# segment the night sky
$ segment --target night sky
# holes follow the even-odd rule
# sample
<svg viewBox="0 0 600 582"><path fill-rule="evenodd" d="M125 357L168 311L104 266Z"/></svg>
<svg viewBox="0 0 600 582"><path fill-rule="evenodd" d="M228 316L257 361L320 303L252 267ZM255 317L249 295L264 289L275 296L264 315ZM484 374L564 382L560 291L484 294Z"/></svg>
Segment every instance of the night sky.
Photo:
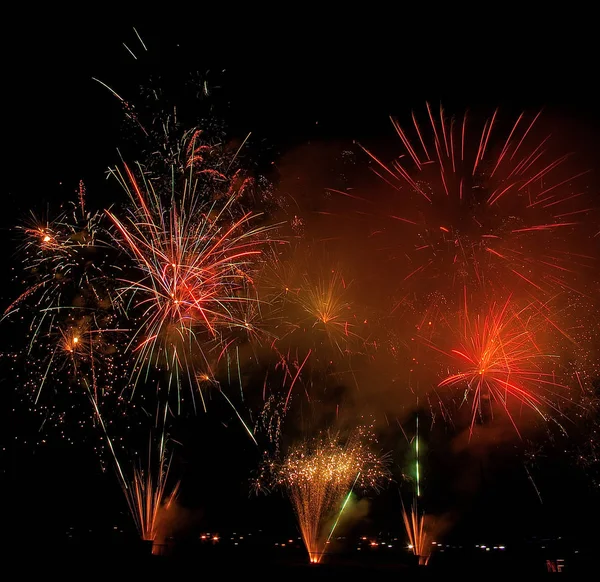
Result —
<svg viewBox="0 0 600 582"><path fill-rule="evenodd" d="M182 116L195 122L196 108L207 106L185 82L195 75L206 77L212 85L212 112L225 121L229 135L241 137L252 131L257 160L266 167L292 149L307 144L384 143L392 137L388 116L423 107L426 99L454 111L500 108L510 114L543 108L545 116L567 130L584 157L596 164L599 140L594 35L566 21L526 20L505 15L510 26L490 18L486 26L434 26L421 16L389 15L382 11L366 20L321 22L318 15L303 14L296 30L265 21L230 24L224 15L210 14L194 23L183 12L153 19L122 19L100 15L65 19L54 13L47 22L17 22L3 39L4 111L2 129L5 147L0 230L3 245L1 302L4 310L17 292L13 269L18 263L13 229L32 209L41 210L71 198L80 180L84 180L90 201L99 206L119 199L118 187L106 182L106 169L136 149L124 131L121 104L91 77L98 77L135 103L140 87L150 81L166 90L167 101L177 101ZM544 501L541 505L522 463L522 444L512 443L480 453L475 451L449 462L443 445L428 449L425 481L432 507L446 512L446 491L432 468L458 484L453 509L461 515L451 533L457 540L489 536L502 543L522 535L563 535L574 530L583 511L591 524L599 514L598 490L586 472L575 465L572 454L558 455L555 447L535 461L535 482ZM2 442L1 471L10 486L5 498L15 515L6 534L60 536L70 527L110 530L115 525L131 528L122 496L111 468L102 473L92 438L78 443L78 428L64 427L75 444L68 443L50 426L39 431L39 418L29 413L6 367L0 372ZM195 521L211 528L267 528L294 528L291 512L280 496L256 497L249 493L249 476L260 460L256 450L228 411L219 405L200 417L181 420L176 432L186 443L179 451L177 465L184 474L182 497ZM373 501L367 529L401 529L398 484ZM16 340L10 325L0 327L1 350L9 351ZM131 27L135 26L149 49L143 53ZM139 60L134 60L122 43L134 48ZM382 446L393 446L393 437L385 435Z"/></svg>

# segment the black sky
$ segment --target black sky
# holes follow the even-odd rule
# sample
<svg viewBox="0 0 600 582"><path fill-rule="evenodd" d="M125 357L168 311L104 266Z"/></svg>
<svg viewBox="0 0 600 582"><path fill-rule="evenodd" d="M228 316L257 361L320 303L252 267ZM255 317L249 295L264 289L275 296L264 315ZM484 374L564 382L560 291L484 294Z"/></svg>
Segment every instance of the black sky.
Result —
<svg viewBox="0 0 600 582"><path fill-rule="evenodd" d="M4 157L2 231L3 247L12 243L7 229L19 221L28 209L68 199L82 178L90 190L101 191L106 168L118 161L117 149L124 144L121 107L111 94L91 78L98 77L135 102L139 83L150 75L159 76L171 87L191 72L210 73L221 85L218 101L232 133L243 136L251 130L274 154L308 141L370 139L389 135L388 115L422 107L425 100L443 103L449 109L501 107L510 111L545 108L549 115L572 121L573 127L590 145L598 136L597 89L597 50L585 15L562 15L482 14L478 25L475 15L434 23L424 15L378 12L326 19L308 8L290 7L290 13L278 23L267 19L236 19L211 11L193 18L182 11L129 19L103 13L68 16L56 14L7 22L3 45L3 127ZM95 458L81 450L43 454L21 445L3 460L3 474L15 479L13 493L20 489L16 508L29 522L44 514L46 532L53 532L52 519L62 527L84 512L106 521L104 498L119 499L112 474L98 475ZM246 504L242 478L254 460L247 446L240 462L234 461L244 434L222 431L222 445L232 464L220 470L225 485L215 499L232 500L227 519L232 522ZM499 481L480 504L497 517L513 502L503 494L515 486L523 508L533 506L538 501L519 469L488 477ZM8 284L12 262L2 261L2 304L6 306L14 289ZM567 502L573 493L556 488L549 493L554 507ZM552 512L536 509L528 515L537 515L546 527L552 523ZM149 50L146 54L132 30L135 25ZM207 455L202 464L206 471L217 455ZM122 43L126 43L140 59L135 61ZM190 481L200 483L203 475L193 474ZM13 389L3 381L2 392ZM510 530L509 517L501 527ZM248 515L260 512L255 505Z"/></svg>

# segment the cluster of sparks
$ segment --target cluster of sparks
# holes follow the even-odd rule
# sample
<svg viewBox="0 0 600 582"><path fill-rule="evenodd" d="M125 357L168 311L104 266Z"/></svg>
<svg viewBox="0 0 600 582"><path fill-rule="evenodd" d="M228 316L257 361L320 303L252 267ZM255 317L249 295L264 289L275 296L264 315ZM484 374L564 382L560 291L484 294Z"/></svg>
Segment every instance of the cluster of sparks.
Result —
<svg viewBox="0 0 600 582"><path fill-rule="evenodd" d="M390 477L386 459L373 451L369 444L369 433L363 427L352 433L345 443L341 441L339 434L322 434L291 447L282 460L265 458L257 484L258 489L280 489L286 493L293 506L304 543L312 563L320 562L324 554L325 547L338 522L339 516L334 522L328 536L323 530L326 520L333 518L336 510L341 514L346 506L349 494L354 490L378 490Z"/></svg>

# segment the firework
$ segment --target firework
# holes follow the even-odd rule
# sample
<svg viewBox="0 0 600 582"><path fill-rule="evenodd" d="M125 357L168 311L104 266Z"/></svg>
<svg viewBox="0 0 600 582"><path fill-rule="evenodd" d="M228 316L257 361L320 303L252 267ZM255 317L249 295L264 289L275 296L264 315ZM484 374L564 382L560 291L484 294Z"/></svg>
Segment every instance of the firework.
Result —
<svg viewBox="0 0 600 582"><path fill-rule="evenodd" d="M373 236L378 242L378 252L396 261L402 289L419 293L421 300L467 285L469 289L491 295L500 292L545 297L574 288L583 289L577 276L591 273L597 261L586 250L586 241L594 234L589 227L594 210L587 201L589 194L585 178L589 171L575 168L570 153L554 154L550 136L538 139L538 115L529 119L522 113L512 125L504 126L497 111L479 130L474 117L450 118L440 106L439 115L427 104L428 123L423 126L412 116L414 138L396 119L391 120L406 152L388 165L365 147L375 174L402 198L402 211L390 210L386 217L378 214Z"/></svg>
<svg viewBox="0 0 600 582"><path fill-rule="evenodd" d="M328 341L341 352L346 351L346 346L352 338L358 337L353 330L355 326L352 322L352 304L346 299L347 293L347 284L339 270L333 269L326 276L313 278L305 276L301 290L294 299L305 313L304 325L310 327L317 333L324 334Z"/></svg>
<svg viewBox="0 0 600 582"><path fill-rule="evenodd" d="M566 397L561 394L567 387L557 382L555 372L556 356L543 350L541 340L544 330L553 322L532 303L521 307L510 298L503 303L491 303L487 310L471 313L466 304L459 316L460 322L457 329L450 332L456 344L448 350L440 350L434 344L427 342L430 347L439 351L448 358L446 365L455 370L440 381L437 388L459 390L463 394L461 401L471 401L471 434L476 420L487 412L493 412L492 403L498 403L508 416L517 431L517 426L511 411L511 401L534 411L544 420L548 420L553 412L560 413L557 401Z"/></svg>
<svg viewBox="0 0 600 582"><path fill-rule="evenodd" d="M275 370L283 373L279 386L287 393L286 406L294 392L304 391L309 401L322 396L314 392L315 387L327 388L332 382L340 383L347 379L356 384L354 376L355 369L368 357L368 344L366 340L370 332L366 316L361 316L362 308L354 299L353 281L347 280L341 267L332 267L311 244L303 245L287 245L268 254L264 267L257 280L259 294L263 296L262 323L268 326L271 353L263 353L263 362L276 357ZM276 383L277 374L271 374L271 380Z"/></svg>
<svg viewBox="0 0 600 582"><path fill-rule="evenodd" d="M335 528L337 519L327 538L323 529L326 520L332 518L337 509L341 515L345 505L344 500L353 489L366 490L378 490L382 484L390 478L385 457L381 457L370 449L369 440L373 440L372 433L363 428L354 431L343 445L339 434L323 434L292 447L282 461L266 459L261 468L261 473L257 483L258 488L277 488L285 491L293 505L306 549L311 563L317 563L321 561L326 543Z"/></svg>
<svg viewBox="0 0 600 582"><path fill-rule="evenodd" d="M129 196L128 207L90 213L83 184L73 205L53 220L34 219L22 229L26 288L4 315L30 313L26 359L35 374L36 401L47 384L57 392L64 382L93 403L95 427L101 426L140 538L155 542L160 538L161 512L175 501L180 484L168 488L171 458L166 452L164 429L158 443L151 441L146 462L124 469L100 412L110 408L99 401L117 383L163 407L165 419L175 394L179 411L183 386L189 388L195 405L210 390L218 389L257 446L255 432L264 432L276 453L264 460L257 486L284 490L291 500L311 563L319 563L354 492L376 490L390 478L386 458L374 453L372 432L361 427L346 438L329 433L299 443L282 456L282 423L300 386L313 406L309 391L330 390L326 379L335 376L335 390L346 388L339 375L350 374L358 387L354 357L377 362L369 371L386 368L369 333L367 318L358 300L361 282L377 312L377 332L390 339L396 368L405 351L410 375L419 365L415 352L428 348L422 362L430 371L437 362L435 381L421 383L441 395L458 393L471 407L470 426L500 407L518 430L515 409L530 409L546 421L561 413L564 386L555 380L560 358L549 334L572 339L555 321L549 305L559 295L561 301L584 300L583 273L596 267L595 252L580 251L580 243L598 240L597 226L587 227L591 213L583 170L572 170L569 154L554 154L550 138L536 138L538 118L522 116L504 129L497 112L479 129L469 115L457 120L427 107L427 128L413 119L413 136L394 119L393 126L406 151L389 164L363 147L378 178L400 196L402 210L341 190L348 205L373 203L371 213L356 213L369 230L366 265L348 268L359 256L342 247L344 255L322 260L315 248L336 249L336 233L313 233L298 215L290 221L292 239L310 239L299 254L293 245L270 239L269 208L285 206L264 179L251 177L238 161L252 134L237 142L208 137L210 128L183 131L174 110L147 123L142 112L109 88L122 103L128 118L148 139L142 163L110 171ZM402 515L414 554L426 565L431 551L427 516L419 514L416 502ZM262 384L263 412L253 432L234 404L244 397L244 386ZM421 495L421 456L418 415L414 443L416 499ZM389 330L389 317L402 305L418 321ZM592 378L579 373L579 362L591 359L583 348L570 379L588 385ZM358 275L362 273L384 272L376 284ZM340 394L335 391L319 402L322 411ZM598 324L587 321L587 333L597 336ZM130 424L137 403L121 416ZM239 384L239 397L223 390ZM393 307L383 302L397 292ZM403 333L417 336L412 346ZM370 386L379 384L372 373Z"/></svg>
<svg viewBox="0 0 600 582"><path fill-rule="evenodd" d="M131 276L122 276L120 294L138 318L136 329L128 347L135 356L136 383L143 369L153 365L168 372L170 385L176 385L178 395L182 379L186 378L195 387L196 369L208 365L207 351L221 349L228 344L228 338L237 331L257 333L256 327L249 320L249 304L259 301L251 292L253 270L261 257L261 248L270 227L262 226L252 227L258 216L240 209L235 195L228 194L221 203L213 200L203 204L200 193L187 180L179 197L173 192L166 202L147 176L143 175L143 185L139 184L133 172L125 165L126 178L118 169L114 172L131 197L132 211L124 220L112 212L106 211L114 226L115 241L127 254L132 262Z"/></svg>
<svg viewBox="0 0 600 582"><path fill-rule="evenodd" d="M283 251L270 253L258 280L258 284L270 308L275 325L274 332L277 346L305 344L310 343L313 350L317 350L327 344L333 347L342 354L350 351L360 343L360 338L356 331L358 326L356 310L350 297L351 284L344 276L341 269L328 267L326 261L319 260L310 249L297 247L293 248L288 247Z"/></svg>
<svg viewBox="0 0 600 582"><path fill-rule="evenodd" d="M178 410L182 401L181 386L188 384L195 410L198 394L205 408L204 387L221 385L216 376L226 367L228 382L234 374L242 382L239 350L243 344L260 344L263 338L263 309L253 281L263 262L262 249L269 242L267 232L272 226L264 226L265 218L282 203L268 180L249 171L249 164L242 164L242 153L252 141L250 133L239 141L227 138L223 124L210 115L203 119L201 127L184 125L176 107L166 106L164 87L143 85L143 102L134 104L100 79L95 79L120 101L134 136L142 137L143 161L134 172L127 166L112 171L129 196L130 206L126 215L111 210L106 213L112 224L112 244L123 251L128 260L123 276L119 277L119 298L124 301L134 332L125 351L131 365L130 386L134 391L141 378L147 383L153 369L167 374L167 393L175 389ZM194 87L196 99L210 95L210 84L205 76L193 77L185 87ZM248 211L259 207L263 213ZM136 31L136 42L142 39Z"/></svg>

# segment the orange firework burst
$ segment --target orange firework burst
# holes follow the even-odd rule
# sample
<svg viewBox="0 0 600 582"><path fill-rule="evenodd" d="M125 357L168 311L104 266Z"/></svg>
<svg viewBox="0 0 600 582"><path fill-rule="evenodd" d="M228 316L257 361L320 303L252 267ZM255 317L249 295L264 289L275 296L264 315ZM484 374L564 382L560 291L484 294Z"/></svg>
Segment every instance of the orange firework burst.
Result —
<svg viewBox="0 0 600 582"><path fill-rule="evenodd" d="M286 344L309 344L314 352L321 353L324 359L331 359L335 356L329 348L333 347L338 356L357 352L363 348L361 338L366 321L357 314L357 307L353 301L352 281L348 280L340 267L330 265L326 259L322 259L313 248L296 248L282 256L273 258L271 265L265 274L264 286L271 299L270 303L280 315L280 323L277 327L278 344L281 350Z"/></svg>
<svg viewBox="0 0 600 582"><path fill-rule="evenodd" d="M61 348L64 352L73 356L74 357L80 354L86 354L90 351L89 346L89 337L86 333L86 331L74 327L66 330L60 330L61 336Z"/></svg>
<svg viewBox="0 0 600 582"><path fill-rule="evenodd" d="M54 231L50 225L43 226L39 226L31 228L25 228L24 231L26 235L30 238L26 246L33 245L37 246L42 251L60 251L64 250L64 246L59 241L59 235Z"/></svg>
<svg viewBox="0 0 600 582"><path fill-rule="evenodd" d="M560 397L559 391L566 388L555 381L554 366L557 357L542 350L538 339L548 319L538 306L530 304L520 308L509 299L502 304L494 303L483 313L469 314L467 306L460 315L461 325L455 334L456 347L448 350L440 350L430 342L426 342L449 358L448 367L455 367L455 372L447 376L437 386L441 388L457 388L464 391L463 400L472 400L471 434L477 417L483 414L484 402L488 402L491 413L491 402L497 402L508 415L515 429L519 432L510 410L510 401L526 406L547 421L552 411L558 412L555 398Z"/></svg>
<svg viewBox="0 0 600 582"><path fill-rule="evenodd" d="M125 329L92 329L92 319L84 316L78 320L59 329L59 340L56 344L55 352L60 352L64 359L70 360L74 373L77 374L80 363L87 362L93 366L96 364L100 365L102 357L115 349L109 338L114 341L115 335L130 331Z"/></svg>
<svg viewBox="0 0 600 582"><path fill-rule="evenodd" d="M343 298L343 292L346 287L345 281L338 271L332 269L330 277L324 278L319 278L314 284L306 279L304 293L300 292L298 301L309 315L315 320L313 325L323 324L326 328L329 326L346 326L344 320L349 305Z"/></svg>
<svg viewBox="0 0 600 582"><path fill-rule="evenodd" d="M265 489L269 487L282 488L286 491L293 505L301 532L311 563L317 563L321 561L327 538L323 531L324 521L332 516L352 489L376 490L390 478L386 458L378 455L369 448L369 441L374 441L374 435L362 427L352 433L343 445L339 434L323 434L292 447L281 462L267 458L261 468L261 474L257 482L257 487Z"/></svg>
<svg viewBox="0 0 600 582"><path fill-rule="evenodd" d="M299 269L293 260L294 256L289 246L287 245L282 248L273 248L266 254L263 271L261 272L259 280L259 285L263 291L266 298L271 305L281 308L281 304L285 304L288 299L292 300L294 296L298 294L301 288L301 284L299 278Z"/></svg>
<svg viewBox="0 0 600 582"><path fill-rule="evenodd" d="M140 324L130 344L138 355L137 364L155 364L168 371L178 385L183 374L194 384L194 360L205 361L204 351L212 346L226 343L226 336L236 330L248 330L247 303L257 301L256 295L247 293L253 286L252 272L261 256L260 246L266 242L266 234L270 227L252 227L258 215L242 211L236 203L236 196L232 195L219 202L202 203L199 193L186 181L180 199L172 195L166 206L145 175L143 189L131 170L125 165L126 179L118 169L114 172L129 194L134 206L133 213L126 219L121 219L111 212L106 212L116 227L115 237L133 261L133 275L122 279L125 285L120 294L130 297L136 312L140 314Z"/></svg>
<svg viewBox="0 0 600 582"><path fill-rule="evenodd" d="M85 363L89 363L93 369L97 359L96 348L100 347L101 336L98 334L92 334L86 321L83 320L77 324L59 329L60 339L57 345L55 352L59 351L64 363L68 363L74 376L78 375L81 364Z"/></svg>
<svg viewBox="0 0 600 582"><path fill-rule="evenodd" d="M288 247L283 251L271 254L259 281L274 314L280 316L279 335L280 339L299 330L314 336L315 343L319 343L325 338L340 351L344 353L351 338L356 337L354 320L356 316L349 295L350 284L345 278L339 268L327 267L315 254L313 249L297 247L292 249Z"/></svg>
<svg viewBox="0 0 600 582"><path fill-rule="evenodd" d="M257 279L257 285L263 298L262 323L270 326L271 348L278 358L276 369L283 371L284 377L281 386L287 388L286 409L295 386L303 385L306 396L310 400L310 392L316 387L326 387L329 378L345 375L353 379L355 359L360 361L366 357L367 318L359 315L362 310L354 301L354 290L351 283L342 273L342 269L331 265L311 243L275 247L268 256L263 269Z"/></svg>
<svg viewBox="0 0 600 582"><path fill-rule="evenodd" d="M351 321L354 315L351 304L347 299L347 283L338 269L332 269L327 275L318 277L304 276L303 284L299 292L291 298L300 306L305 315L303 319L304 323L317 333L324 334L328 339L339 351L344 352L350 339L358 337L353 329L356 325Z"/></svg>
<svg viewBox="0 0 600 582"><path fill-rule="evenodd" d="M371 159L373 172L402 195L402 210L387 215L399 227L377 231L381 249L405 264L400 276L404 287L411 284L427 293L447 290L465 284L473 288L515 292L522 288L526 294L539 295L572 288L577 272L595 267L595 259L584 252L573 250L578 246L573 241L580 236L582 241L594 235L586 230L586 221L594 211L586 201L588 193L581 179L589 172L570 168L570 153L554 155L548 135L538 140L537 122L539 115L529 119L522 113L512 126L503 127L497 111L477 130L475 121L466 114L462 119L449 118L441 107L438 114L427 103L428 125L423 128L412 115L414 139L394 118L392 123L406 151L389 165L364 148Z"/></svg>

